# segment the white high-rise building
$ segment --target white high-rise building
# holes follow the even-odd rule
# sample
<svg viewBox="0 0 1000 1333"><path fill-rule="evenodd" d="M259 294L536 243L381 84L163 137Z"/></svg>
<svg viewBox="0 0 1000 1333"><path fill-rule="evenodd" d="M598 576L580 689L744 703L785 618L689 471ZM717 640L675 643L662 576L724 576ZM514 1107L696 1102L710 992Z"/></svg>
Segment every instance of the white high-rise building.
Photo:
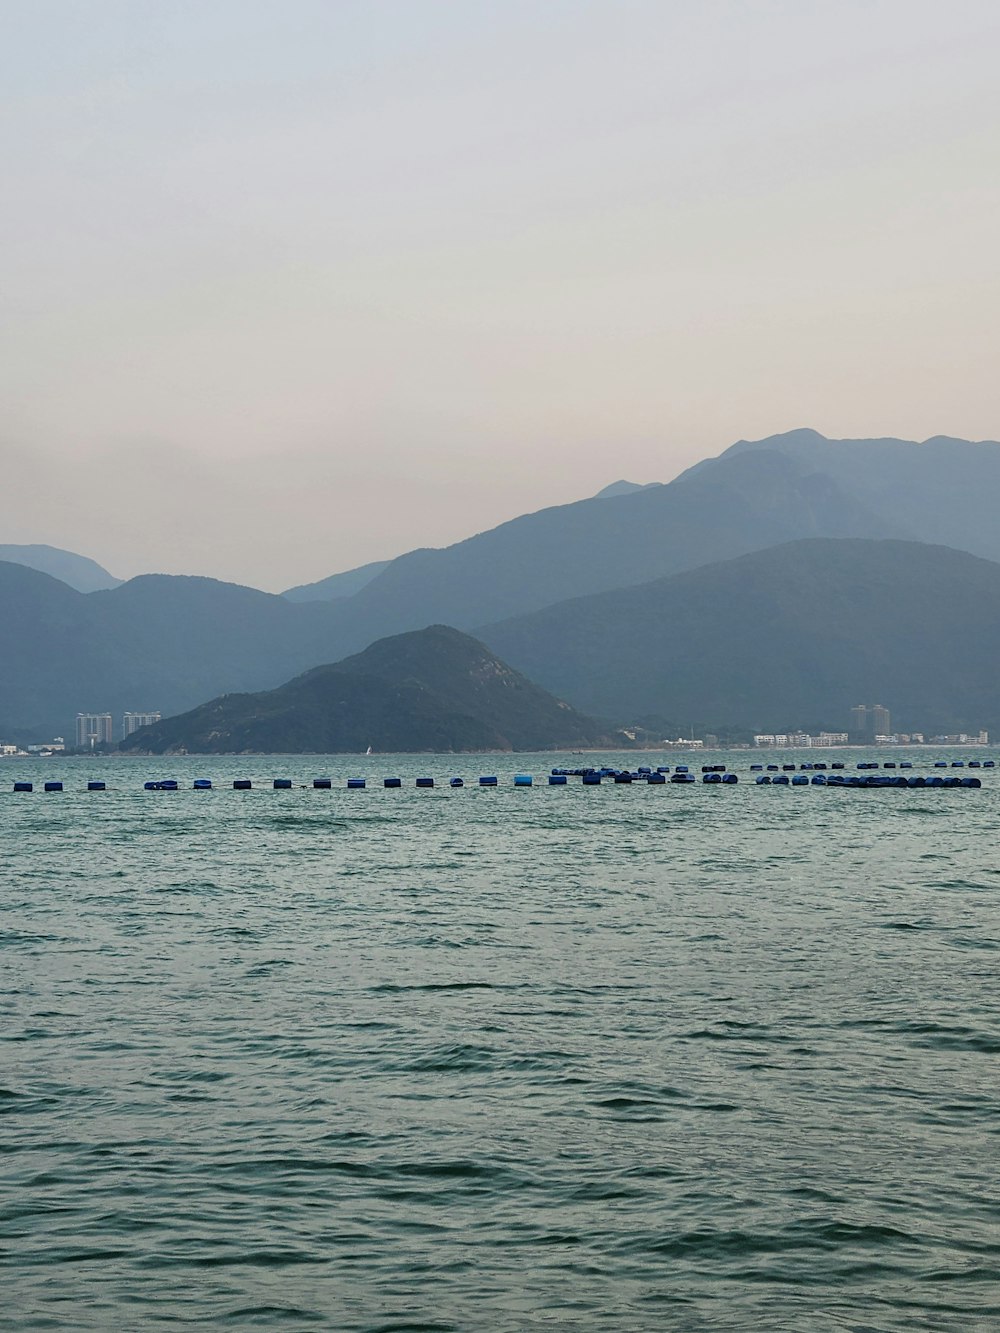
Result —
<svg viewBox="0 0 1000 1333"><path fill-rule="evenodd" d="M125 712L123 716L122 729L122 739L126 738L139 729L157 722L161 720L161 712Z"/></svg>
<svg viewBox="0 0 1000 1333"><path fill-rule="evenodd" d="M100 744L111 744L113 737L113 721L111 713L95 714L78 713L76 720L76 747L82 749L92 748Z"/></svg>

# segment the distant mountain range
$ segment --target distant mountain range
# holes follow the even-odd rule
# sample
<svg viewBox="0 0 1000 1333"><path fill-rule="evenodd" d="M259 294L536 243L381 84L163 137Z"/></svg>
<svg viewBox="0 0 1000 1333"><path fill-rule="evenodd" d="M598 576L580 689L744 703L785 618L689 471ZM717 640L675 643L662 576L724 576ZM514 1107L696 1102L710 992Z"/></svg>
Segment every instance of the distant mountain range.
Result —
<svg viewBox="0 0 1000 1333"><path fill-rule="evenodd" d="M391 562L386 560L374 562L337 574L332 575L313 583L296 586L285 591L282 595L293 602L320 601L330 601L354 595L381 573Z"/></svg>
<svg viewBox="0 0 1000 1333"><path fill-rule="evenodd" d="M617 482L590 499L529 514L444 549L414 551L389 562L376 562L276 596L208 579L150 576L85 594L23 565L0 564L0 734L65 732L77 711L161 710L165 715L183 711L224 692L267 690L318 663L336 661L390 635L444 623L469 632L485 626L490 646L577 706L623 722L640 710L683 720L694 708L705 721L759 723L772 713L763 693L689 697L680 689L684 657L666 652L664 624L683 611L640 587L801 539L930 541L1000 561L1000 529L991 516L1000 495L1000 444L935 438L918 444L895 440L831 441L804 429L758 441L743 441L665 485ZM734 654L743 605L752 591L736 574L714 594L715 615ZM858 663L870 659L874 620L859 608L854 631L844 618L841 652L855 633ZM659 687L625 689L636 656L659 653ZM908 606L924 596L914 572L924 567L917 558L899 567L896 594ZM582 614L589 643L559 650L556 625L574 626ZM936 685L936 716L958 718L949 679ZM762 596L779 571L765 562L756 567ZM792 724L785 713L774 670L775 725ZM973 639L972 608L956 586L954 615L968 614ZM59 552L79 581L83 559ZM614 672L601 655L623 654L622 670ZM969 725L990 722L970 702ZM934 726L930 714L909 724ZM830 578L840 565L826 557ZM595 598L584 612L575 603Z"/></svg>
<svg viewBox="0 0 1000 1333"><path fill-rule="evenodd" d="M752 731L846 729L852 704L880 702L890 708L895 728L936 733L1000 727L1000 564L947 548L918 543L843 539L799 541L627 589L580 598L479 630L479 636L499 654L544 686L583 709L625 721L663 715L715 731L739 725Z"/></svg>
<svg viewBox="0 0 1000 1333"><path fill-rule="evenodd" d="M339 663L319 666L273 691L251 694L230 694L134 733L121 747L127 751L158 753L182 751L193 753L363 753L369 745L381 752L437 752L571 748L629 744L627 738L584 716L531 683L470 637L442 625L378 641L360 654Z"/></svg>
<svg viewBox="0 0 1000 1333"><path fill-rule="evenodd" d="M70 735L77 711L113 712L117 717L124 710L178 713L222 691L268 688L316 663L340 657L333 625L334 603L296 605L281 597L208 579L145 575L111 590L82 594L52 577L21 565L0 562L0 740L7 734Z"/></svg>
<svg viewBox="0 0 1000 1333"><path fill-rule="evenodd" d="M114 588L122 582L93 560L62 549L46 545L9 545L0 545L0 561L13 562L45 573L61 581L77 591L85 593Z"/></svg>

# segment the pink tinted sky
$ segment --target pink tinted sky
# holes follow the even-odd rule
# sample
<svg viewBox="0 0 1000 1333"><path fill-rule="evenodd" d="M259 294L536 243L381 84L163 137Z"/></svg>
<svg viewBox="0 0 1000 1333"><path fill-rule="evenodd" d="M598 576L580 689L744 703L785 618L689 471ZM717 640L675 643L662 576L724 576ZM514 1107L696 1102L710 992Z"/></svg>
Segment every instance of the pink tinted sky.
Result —
<svg viewBox="0 0 1000 1333"><path fill-rule="evenodd" d="M2 542L47 542L90 554L122 577L146 570L208 574L275 590L419 545L442 545L530 509L581 497L620 477L659 481L736 440L808 424L832 436L1000 435L995 363L1000 306L995 220L1000 212L1000 9L990 0L841 0L831 3L638 0L211 0L7 0L2 61L7 113L0 134L6 205L0 214Z"/></svg>

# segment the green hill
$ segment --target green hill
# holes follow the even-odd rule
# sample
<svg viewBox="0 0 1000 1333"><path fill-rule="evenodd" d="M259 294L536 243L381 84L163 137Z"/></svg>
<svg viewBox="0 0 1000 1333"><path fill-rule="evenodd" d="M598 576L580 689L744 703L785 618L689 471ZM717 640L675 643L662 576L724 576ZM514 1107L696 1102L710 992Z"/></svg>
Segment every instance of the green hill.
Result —
<svg viewBox="0 0 1000 1333"><path fill-rule="evenodd" d="M1000 564L943 547L895 541L813 540L783 545L632 588L573 600L478 630L480 637L504 658L577 707L622 721L654 715L696 721L712 731L738 726L752 731L846 729L851 705L878 700L890 708L895 728L933 733L986 728L1000 732Z"/></svg>
<svg viewBox="0 0 1000 1333"><path fill-rule="evenodd" d="M494 656L482 644L449 627L437 626L379 641L364 652L338 663L317 667L273 690L254 694L230 694L136 732L121 748L127 751L151 753L182 751L194 753L363 753L369 745L381 752L442 752L571 748L621 744L626 740L555 699Z"/></svg>

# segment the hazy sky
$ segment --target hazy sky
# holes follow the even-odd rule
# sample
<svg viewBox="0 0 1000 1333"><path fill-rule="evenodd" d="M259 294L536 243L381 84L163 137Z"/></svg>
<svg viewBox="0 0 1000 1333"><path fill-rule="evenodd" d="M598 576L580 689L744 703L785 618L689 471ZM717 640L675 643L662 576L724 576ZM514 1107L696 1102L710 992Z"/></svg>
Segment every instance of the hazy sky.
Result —
<svg viewBox="0 0 1000 1333"><path fill-rule="evenodd" d="M122 577L147 570L198 572L275 589L420 545L442 545L530 509L581 497L620 477L659 481L736 440L809 424L829 435L1000 437L997 349L1000 345L1000 5L992 0L149 0L0 0L2 345L0 349L0 542L51 542L95 557Z"/></svg>

